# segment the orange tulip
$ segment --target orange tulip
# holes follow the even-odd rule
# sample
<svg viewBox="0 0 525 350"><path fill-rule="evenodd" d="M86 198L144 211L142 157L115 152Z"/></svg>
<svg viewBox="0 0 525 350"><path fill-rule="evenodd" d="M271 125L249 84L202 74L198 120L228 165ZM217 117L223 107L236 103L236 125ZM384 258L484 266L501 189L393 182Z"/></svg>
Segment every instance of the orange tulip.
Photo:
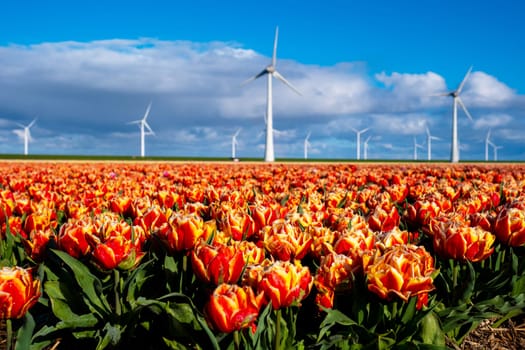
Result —
<svg viewBox="0 0 525 350"><path fill-rule="evenodd" d="M493 245L495 239L494 235L478 226L472 227L452 221L452 223L442 225L440 230L435 233L433 237L433 244L435 252L443 257L464 261L466 260L474 262L483 260L489 257L494 250Z"/></svg>
<svg viewBox="0 0 525 350"><path fill-rule="evenodd" d="M236 285L220 284L214 291L204 310L205 315L208 322L214 329L221 332L228 333L245 328L251 328L253 331L257 328L255 322L257 318L265 296L261 293L256 296L252 288L247 286L241 287Z"/></svg>
<svg viewBox="0 0 525 350"><path fill-rule="evenodd" d="M522 246L525 244L525 210L522 208L510 206L502 209L497 216L494 225L494 232L500 241L507 245L515 247Z"/></svg>
<svg viewBox="0 0 525 350"><path fill-rule="evenodd" d="M332 309L334 293L336 290L347 290L352 287L352 276L359 270L360 266L351 257L340 254L331 253L323 257L320 265L314 280L314 284L319 293L316 296L316 303L321 306Z"/></svg>
<svg viewBox="0 0 525 350"><path fill-rule="evenodd" d="M196 214L184 214L176 212L171 215L168 220L170 229L166 230L162 230L157 233L157 235L165 244L171 252L177 252L186 251L192 249L201 238L206 240L211 233L207 228L202 218Z"/></svg>
<svg viewBox="0 0 525 350"><path fill-rule="evenodd" d="M40 281L33 278L31 269L24 269L20 267L4 267L0 269L0 319L18 319L23 317L26 313L38 300L40 296Z"/></svg>
<svg viewBox="0 0 525 350"><path fill-rule="evenodd" d="M273 309L275 310L288 307L294 305L300 305L300 302L309 295L313 282L313 280L308 267L303 266L297 261L294 263L282 261L276 261L265 270L258 285L258 290L263 291L267 298L271 300Z"/></svg>
<svg viewBox="0 0 525 350"><path fill-rule="evenodd" d="M191 257L193 271L200 280L206 283L213 283L215 286L223 283L237 283L241 275L245 263L242 251L238 250L233 246L220 245L216 246L207 244L201 241L201 244L197 245L192 252Z"/></svg>
<svg viewBox="0 0 525 350"><path fill-rule="evenodd" d="M432 256L421 246L410 245L396 245L389 249L382 255L376 258L367 268L366 272L368 283L368 289L383 299L390 300L395 296L399 297L406 302L410 297L425 294L435 289L431 275L434 271L434 262Z"/></svg>
<svg viewBox="0 0 525 350"><path fill-rule="evenodd" d="M86 235L90 235L95 234L95 226L88 220L74 220L67 222L61 226L57 239L57 242L60 249L66 252L73 257L78 258L86 255L92 250L86 239Z"/></svg>
<svg viewBox="0 0 525 350"><path fill-rule="evenodd" d="M264 245L268 252L275 258L283 261L287 261L295 259L300 260L308 253L311 244L313 240L311 236L306 231L302 231L299 227L295 226L283 219L280 219L273 222L272 226L267 226L264 235Z"/></svg>

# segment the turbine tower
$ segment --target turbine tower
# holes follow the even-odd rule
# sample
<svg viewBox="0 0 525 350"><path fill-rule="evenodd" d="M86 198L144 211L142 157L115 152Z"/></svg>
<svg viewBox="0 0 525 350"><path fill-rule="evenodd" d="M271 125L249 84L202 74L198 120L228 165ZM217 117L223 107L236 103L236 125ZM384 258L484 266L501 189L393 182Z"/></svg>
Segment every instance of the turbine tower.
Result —
<svg viewBox="0 0 525 350"><path fill-rule="evenodd" d="M155 135L155 134L147 122L147 118L149 114L151 107L151 102L150 102L147 107L146 111L143 118L141 120L137 120L127 123L130 124L139 124L140 131L141 133L140 138L141 136L141 157L145 157L145 135Z"/></svg>
<svg viewBox="0 0 525 350"><path fill-rule="evenodd" d="M302 94L276 70L276 64L277 56L276 58L278 37L278 27L276 27L272 59L271 64L265 67L261 72L244 82L243 85L259 78L267 74L267 110L266 117L267 115L266 130L266 139L265 154L264 161L271 162L275 160L274 152L273 131L273 113L272 90L272 76L280 80L295 92L300 95Z"/></svg>
<svg viewBox="0 0 525 350"><path fill-rule="evenodd" d="M439 138L431 135L431 134L428 127L426 127L427 141L427 160L431 161L431 144L432 140L442 140Z"/></svg>
<svg viewBox="0 0 525 350"><path fill-rule="evenodd" d="M459 104L467 116L471 121L473 120L470 114L461 99L460 95L466 81L471 73L472 67L470 68L456 90L446 93L441 94L441 96L449 96L453 98L453 107L452 130L451 157L451 162L456 164L459 160L459 149L457 123L457 105Z"/></svg>
<svg viewBox="0 0 525 350"><path fill-rule="evenodd" d="M304 140L304 159L306 160L308 157L308 147L311 145L309 141L309 138L311 134L311 132L308 132L308 133Z"/></svg>
<svg viewBox="0 0 525 350"><path fill-rule="evenodd" d="M413 139L414 141L414 160L417 160L418 159L417 150L419 148L424 150L423 145L417 143L417 141L415 135Z"/></svg>
<svg viewBox="0 0 525 350"><path fill-rule="evenodd" d="M236 158L236 147L238 144L237 137L241 130L242 129L238 129L232 137L232 155L231 157L234 161Z"/></svg>
<svg viewBox="0 0 525 350"><path fill-rule="evenodd" d="M491 130L489 129L486 136L485 141L485 161L489 161L489 145L494 145L490 140L490 138Z"/></svg>
<svg viewBox="0 0 525 350"><path fill-rule="evenodd" d="M29 142L33 140L32 139L30 132L30 128L35 124L36 120L35 118L30 124L26 125L21 124L17 123L22 129L24 141L24 155L28 155Z"/></svg>
<svg viewBox="0 0 525 350"><path fill-rule="evenodd" d="M352 129L356 134L357 138L356 151L357 156L356 159L359 160L360 158L360 140L361 134L362 134L369 130L371 128L364 128L366 129L359 130L352 128Z"/></svg>
<svg viewBox="0 0 525 350"><path fill-rule="evenodd" d="M367 160L368 158L368 144L372 136L368 136L366 140L364 142L363 146L364 160Z"/></svg>

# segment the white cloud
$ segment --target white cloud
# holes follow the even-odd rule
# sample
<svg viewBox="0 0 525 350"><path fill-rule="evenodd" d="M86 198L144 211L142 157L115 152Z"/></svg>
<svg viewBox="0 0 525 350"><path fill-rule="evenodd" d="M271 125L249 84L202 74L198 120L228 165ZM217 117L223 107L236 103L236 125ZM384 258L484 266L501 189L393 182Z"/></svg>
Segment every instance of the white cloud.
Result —
<svg viewBox="0 0 525 350"><path fill-rule="evenodd" d="M489 114L478 118L474 119L474 129L481 129L494 128L501 127L507 125L512 122L513 118L509 115L505 114Z"/></svg>
<svg viewBox="0 0 525 350"><path fill-rule="evenodd" d="M137 127L126 123L141 118L148 103L153 103L148 121L157 136L146 138L146 153L154 155L192 155L229 156L231 151L231 134L241 126L239 154L243 156L262 156L264 121L266 110L266 77L242 86L242 82L258 73L270 63L270 58L234 43L215 42L199 43L142 38L135 40L104 40L88 42L57 42L26 46L14 45L0 47L0 117L1 139L8 139L1 152L11 153L20 152L20 139L12 132L17 122L25 123L38 116L38 128L32 131L37 138L30 148L38 153L138 154L139 134ZM430 126L432 134L444 140L450 139L451 99L432 96L447 90L444 77L432 72L410 74L401 72L370 74L365 64L344 62L330 66L306 65L295 61L278 59L277 70L303 94L298 95L278 80L273 80L273 106L276 147L276 155L302 157L304 136L308 130L312 131L312 155L318 149L323 157L342 158L355 156L355 134L352 129L373 128L362 137L362 142L368 135L381 136L381 144L390 145L389 151L373 142L373 154L379 158L410 156L412 135L424 135L426 126ZM512 130L523 130L525 98L485 72L474 72L466 83L463 98L474 118L474 124L467 127L482 130L489 127ZM462 142L473 142L476 135L467 132L465 118L460 117L460 135ZM449 157L443 145L442 158ZM440 144L436 144L435 151L440 153Z"/></svg>
<svg viewBox="0 0 525 350"><path fill-rule="evenodd" d="M484 107L496 107L501 106L515 98L516 94L515 91L510 88L496 78L483 72L473 72L465 84L464 92L462 98L467 101L469 106Z"/></svg>

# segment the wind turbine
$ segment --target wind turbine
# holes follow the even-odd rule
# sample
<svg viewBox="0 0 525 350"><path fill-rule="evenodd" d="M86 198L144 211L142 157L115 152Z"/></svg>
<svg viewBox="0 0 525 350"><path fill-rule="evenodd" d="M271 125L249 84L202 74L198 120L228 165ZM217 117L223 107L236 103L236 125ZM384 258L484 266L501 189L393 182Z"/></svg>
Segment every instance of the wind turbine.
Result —
<svg viewBox="0 0 525 350"><path fill-rule="evenodd" d="M30 124L26 125L21 124L17 123L22 129L24 141L24 155L28 155L28 152L29 142L33 140L32 139L30 132L30 128L34 125L37 119L35 118Z"/></svg>
<svg viewBox="0 0 525 350"><path fill-rule="evenodd" d="M458 142L457 121L457 105L459 104L467 116L471 121L473 120L470 114L466 108L460 97L460 95L466 81L471 73L472 67L470 68L456 90L447 93L439 94L442 96L449 96L453 98L453 108L452 131L451 158L451 162L456 163L459 161L459 146Z"/></svg>
<svg viewBox="0 0 525 350"><path fill-rule="evenodd" d="M352 130L356 133L357 139L356 151L357 155L357 160L361 159L360 158L360 140L361 134L362 134L370 129L371 128L367 128L360 130L359 130L352 128Z"/></svg>
<svg viewBox="0 0 525 350"><path fill-rule="evenodd" d="M301 93L276 70L276 64L277 56L276 58L278 37L278 27L276 27L272 59L271 64L265 67L261 72L244 82L243 85L248 83L261 77L267 74L267 111L266 134L265 161L270 162L275 160L274 152L273 131L273 113L272 90L272 76L282 81L286 85L298 94L301 95Z"/></svg>
<svg viewBox="0 0 525 350"><path fill-rule="evenodd" d="M311 145L309 141L309 138L311 134L311 132L308 132L308 133L304 140L304 159L307 159L308 157L308 147Z"/></svg>
<svg viewBox="0 0 525 350"><path fill-rule="evenodd" d="M242 129L238 129L232 137L232 159L235 160L236 158L236 147L238 144L237 137L241 130Z"/></svg>
<svg viewBox="0 0 525 350"><path fill-rule="evenodd" d="M414 141L414 160L417 160L418 158L417 154L417 150L418 148L423 149L424 149L422 144L418 144L415 135L413 139Z"/></svg>
<svg viewBox="0 0 525 350"><path fill-rule="evenodd" d="M439 138L431 135L431 134L428 127L426 127L427 141L427 160L431 161L431 144L432 140L442 140Z"/></svg>
<svg viewBox="0 0 525 350"><path fill-rule="evenodd" d="M498 154L497 150L503 148L503 146L497 146L496 144L492 143L494 155L494 161L498 161Z"/></svg>
<svg viewBox="0 0 525 350"><path fill-rule="evenodd" d="M363 151L364 153L364 160L367 160L368 156L368 144L372 136L368 136L366 140L365 140L363 145L364 147Z"/></svg>
<svg viewBox="0 0 525 350"><path fill-rule="evenodd" d="M490 140L490 138L491 130L489 129L486 136L485 141L485 161L488 161L489 159L489 145L494 145Z"/></svg>
<svg viewBox="0 0 525 350"><path fill-rule="evenodd" d="M141 134L141 157L145 157L145 135L155 135L155 134L147 122L147 118L149 114L151 107L151 102L150 102L147 107L146 111L143 118L141 120L137 120L127 123L130 124L139 124L139 126Z"/></svg>

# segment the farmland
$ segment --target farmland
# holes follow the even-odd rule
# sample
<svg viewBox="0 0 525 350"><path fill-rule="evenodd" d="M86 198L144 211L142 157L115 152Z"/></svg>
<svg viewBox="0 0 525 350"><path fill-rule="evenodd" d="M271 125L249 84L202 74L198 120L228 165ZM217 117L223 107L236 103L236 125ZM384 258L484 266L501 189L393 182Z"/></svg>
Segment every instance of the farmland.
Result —
<svg viewBox="0 0 525 350"><path fill-rule="evenodd" d="M0 317L5 320L7 343L39 349L169 348L322 349L357 347L387 348L459 345L483 321L489 319L497 326L509 319L523 315L525 308L525 168L522 164L338 163L273 163L181 162L45 161L8 161L0 162L0 223L2 227L0 290Z"/></svg>

